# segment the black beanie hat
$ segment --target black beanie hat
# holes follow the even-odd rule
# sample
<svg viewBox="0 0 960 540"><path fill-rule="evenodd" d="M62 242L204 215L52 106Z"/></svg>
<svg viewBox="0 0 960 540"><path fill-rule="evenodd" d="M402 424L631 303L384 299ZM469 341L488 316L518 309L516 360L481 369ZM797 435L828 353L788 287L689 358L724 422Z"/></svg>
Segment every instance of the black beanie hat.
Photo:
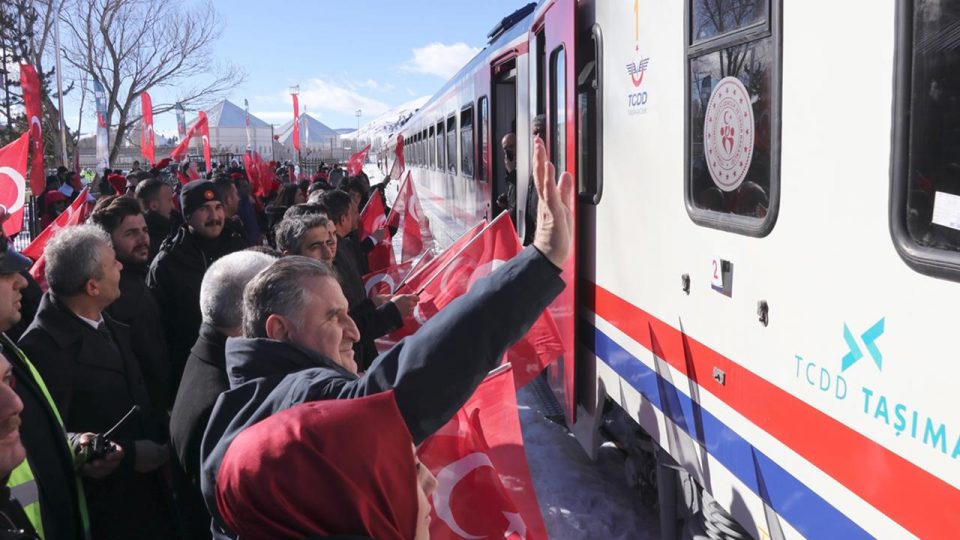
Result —
<svg viewBox="0 0 960 540"><path fill-rule="evenodd" d="M213 201L222 201L218 190L213 182L206 180L195 180L186 184L183 188L180 194L181 207L184 218L189 218L190 214L208 202Z"/></svg>

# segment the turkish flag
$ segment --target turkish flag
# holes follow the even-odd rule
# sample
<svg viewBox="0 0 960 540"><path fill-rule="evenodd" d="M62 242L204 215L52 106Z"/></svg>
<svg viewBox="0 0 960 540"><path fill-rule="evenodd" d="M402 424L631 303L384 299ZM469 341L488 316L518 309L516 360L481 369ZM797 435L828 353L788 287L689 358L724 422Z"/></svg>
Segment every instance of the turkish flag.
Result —
<svg viewBox="0 0 960 540"><path fill-rule="evenodd" d="M522 248L508 213L504 212L458 251L451 256L441 268L437 269L429 279L424 280L419 293L420 301L414 310L413 315L396 334L409 335L451 302L468 291L476 281L488 275L520 252ZM558 327L549 311L545 311L534 323L526 334L507 351L504 359L512 364L517 387L523 387L546 367L564 352L563 346Z"/></svg>
<svg viewBox="0 0 960 540"><path fill-rule="evenodd" d="M375 271L386 269L394 263L394 255L391 236L386 228L387 218L385 209L380 196L376 195L370 198L360 215L358 232L360 240L364 240L378 230L384 230L384 237L367 256L370 270Z"/></svg>
<svg viewBox="0 0 960 540"><path fill-rule="evenodd" d="M368 153L371 147L372 146L368 144L365 148L355 153L349 158L347 166L347 176L358 176L362 171L362 167L366 159Z"/></svg>
<svg viewBox="0 0 960 540"><path fill-rule="evenodd" d="M434 540L488 538L501 538L533 540L547 537L524 451L512 374L507 367L493 372L482 382L473 395L449 422L420 445L418 456L437 478L438 487L431 497L430 537Z"/></svg>
<svg viewBox="0 0 960 540"><path fill-rule="evenodd" d="M395 161L388 176L393 179L398 178L405 172L404 143L404 139L402 134L397 134L397 144L395 150Z"/></svg>
<svg viewBox="0 0 960 540"><path fill-rule="evenodd" d="M0 149L0 205L8 217L3 223L3 231L7 236L11 236L19 232L22 228L26 186L25 176L26 172L30 133L26 132L13 142Z"/></svg>
<svg viewBox="0 0 960 540"><path fill-rule="evenodd" d="M42 124L41 91L39 78L33 66L26 64L21 64L20 69L21 85L26 115L29 120L29 131L33 155L30 176L31 191L36 197L44 192L45 185L44 162L44 148L42 130Z"/></svg>
<svg viewBox="0 0 960 540"><path fill-rule="evenodd" d="M208 173L212 172L211 152L209 138L209 123L205 112L198 112L200 119L198 122L201 136L203 151L206 167L206 172Z"/></svg>
<svg viewBox="0 0 960 540"><path fill-rule="evenodd" d="M260 190L259 167L255 165L254 156L252 152L248 152L243 155L244 170L245 169L247 177L251 185L251 193L258 194Z"/></svg>
<svg viewBox="0 0 960 540"><path fill-rule="evenodd" d="M391 209L391 213L387 220L388 226L398 226L401 230L401 262L415 258L425 251L433 248L433 236L429 226L429 220L425 215L418 197L409 171L407 171L396 199Z"/></svg>
<svg viewBox="0 0 960 540"><path fill-rule="evenodd" d="M293 145L295 149L299 152L301 149L300 139L299 112L298 96L292 93L294 114L293 133Z"/></svg>
<svg viewBox="0 0 960 540"><path fill-rule="evenodd" d="M62 213L47 227L23 250L22 254L33 260L34 264L30 269L30 273L38 283L44 292L48 287L45 276L45 260L43 256L43 251L47 241L61 229L66 227L78 225L86 221L88 214L88 206L87 202L89 188L85 187L67 209Z"/></svg>
<svg viewBox="0 0 960 540"><path fill-rule="evenodd" d="M142 122L141 139L142 154L151 165L156 162L154 150L154 128L152 106L152 102L151 98L147 92L142 92L141 97Z"/></svg>
<svg viewBox="0 0 960 540"><path fill-rule="evenodd" d="M392 265L377 271L371 272L363 276L362 278L368 298L372 298L377 295L392 295L398 291L403 280L410 272L415 265L415 261L411 260L403 263Z"/></svg>
<svg viewBox="0 0 960 540"><path fill-rule="evenodd" d="M207 115L203 112L199 112L197 121L190 128L187 133L171 153L170 157L173 161L178 162L182 161L186 156L188 152L190 143L194 136L201 136L203 140L205 156L209 170L210 165L209 150L209 129Z"/></svg>
<svg viewBox="0 0 960 540"><path fill-rule="evenodd" d="M404 281L403 285L413 292L419 293L422 287L434 277L438 271L442 269L467 245L487 226L487 221L484 219L472 228L462 235L439 256L430 260L429 263L415 269Z"/></svg>

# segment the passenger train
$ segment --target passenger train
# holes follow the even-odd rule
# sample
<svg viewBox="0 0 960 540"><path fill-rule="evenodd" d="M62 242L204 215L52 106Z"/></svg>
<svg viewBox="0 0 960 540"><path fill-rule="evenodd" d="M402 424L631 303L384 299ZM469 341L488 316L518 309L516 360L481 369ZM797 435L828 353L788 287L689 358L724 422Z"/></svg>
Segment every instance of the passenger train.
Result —
<svg viewBox="0 0 960 540"><path fill-rule="evenodd" d="M499 212L497 199L507 188L501 139L512 131L517 138L517 230L522 239L529 227L532 129L541 114L551 161L576 177L576 248L563 273L568 289L550 308L563 334L566 353L548 369L547 378L571 429L588 453L595 456L602 430L630 453L629 467L639 485L657 497L666 539L706 533L713 538L954 538L960 535L960 333L952 314L960 302L960 0L542 0L518 10L495 27L485 48L403 125L404 155L440 246L447 245L472 225Z"/></svg>

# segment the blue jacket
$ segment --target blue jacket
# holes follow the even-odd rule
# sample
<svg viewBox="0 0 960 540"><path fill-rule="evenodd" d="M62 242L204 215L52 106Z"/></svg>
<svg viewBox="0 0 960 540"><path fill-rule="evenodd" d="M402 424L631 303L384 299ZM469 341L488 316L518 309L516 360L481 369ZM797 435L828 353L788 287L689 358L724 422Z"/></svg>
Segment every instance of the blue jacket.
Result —
<svg viewBox="0 0 960 540"><path fill-rule="evenodd" d="M468 399L490 370L496 368L508 347L525 334L548 305L565 288L559 270L534 248L530 246L491 275L477 282L469 292L444 308L413 335L406 338L378 357L367 372L358 377L323 356L287 343L266 339L229 338L226 349L226 360L231 389L221 394L211 415L201 447L202 468L201 481L204 498L213 518L215 537L230 538L216 505L216 474L232 440L245 428L273 414L301 403L318 400L354 398L394 389L399 409L417 445L447 422ZM296 474L292 470L277 474Z"/></svg>

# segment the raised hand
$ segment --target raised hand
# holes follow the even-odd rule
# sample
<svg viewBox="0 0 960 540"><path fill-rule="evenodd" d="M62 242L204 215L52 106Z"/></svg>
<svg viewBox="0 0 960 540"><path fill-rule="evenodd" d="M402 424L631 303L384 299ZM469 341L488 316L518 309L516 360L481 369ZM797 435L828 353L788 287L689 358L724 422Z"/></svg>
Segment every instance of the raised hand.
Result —
<svg viewBox="0 0 960 540"><path fill-rule="evenodd" d="M534 182L539 198L537 213L537 226L534 237L533 245L556 266L562 267L569 254L573 236L573 216L569 205L572 199L573 179L569 172L563 171L558 185L556 181L556 171L554 165L549 161L544 143L538 136L535 140L533 167Z"/></svg>

